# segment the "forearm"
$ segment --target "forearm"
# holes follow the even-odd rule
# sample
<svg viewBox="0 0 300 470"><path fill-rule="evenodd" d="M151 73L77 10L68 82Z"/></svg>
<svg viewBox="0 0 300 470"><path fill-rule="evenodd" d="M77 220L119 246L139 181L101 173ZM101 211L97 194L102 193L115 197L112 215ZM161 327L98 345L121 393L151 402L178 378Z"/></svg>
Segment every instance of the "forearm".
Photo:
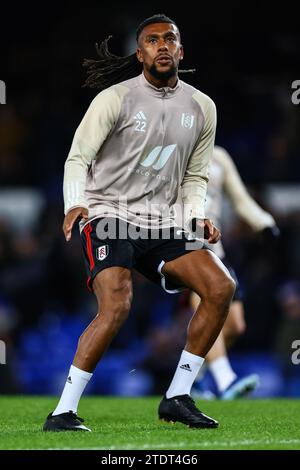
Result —
<svg viewBox="0 0 300 470"><path fill-rule="evenodd" d="M206 193L207 183L203 178L203 180L193 181L185 181L182 186L182 192L183 208L184 212L183 217L185 227L189 227L190 223L194 218L199 219L204 219L205 217L204 206Z"/></svg>
<svg viewBox="0 0 300 470"><path fill-rule="evenodd" d="M85 198L85 191L88 168L97 157L99 150L109 134L117 119L120 111L121 99L125 93L124 88L113 87L100 93L93 100L75 133L71 148L65 165L64 186L65 215L71 209L75 207L88 207Z"/></svg>
<svg viewBox="0 0 300 470"><path fill-rule="evenodd" d="M85 199L85 192L87 172L88 166L81 157L76 158L68 158L65 164L64 180L63 185L64 201L65 213L66 215L72 208L79 207L89 208Z"/></svg>
<svg viewBox="0 0 300 470"><path fill-rule="evenodd" d="M216 111L215 106L212 100L202 94L196 94L194 97L201 107L204 117L204 126L196 146L189 160L182 183L182 196L184 207L184 224L188 229L190 222L194 219L205 219L204 207L207 189L209 166L213 151L216 127Z"/></svg>
<svg viewBox="0 0 300 470"><path fill-rule="evenodd" d="M258 231L262 230L267 227L275 226L275 221L272 215L262 209L251 197L248 193L246 193L236 201L235 208L237 213L254 231Z"/></svg>
<svg viewBox="0 0 300 470"><path fill-rule="evenodd" d="M229 154L224 149L218 148L217 154L219 163L221 163L224 169L225 175L225 180L224 189L226 194L232 203L235 210L239 217L245 221L253 230L258 231L276 224L272 216L267 212L262 209L250 195L238 172L236 167Z"/></svg>

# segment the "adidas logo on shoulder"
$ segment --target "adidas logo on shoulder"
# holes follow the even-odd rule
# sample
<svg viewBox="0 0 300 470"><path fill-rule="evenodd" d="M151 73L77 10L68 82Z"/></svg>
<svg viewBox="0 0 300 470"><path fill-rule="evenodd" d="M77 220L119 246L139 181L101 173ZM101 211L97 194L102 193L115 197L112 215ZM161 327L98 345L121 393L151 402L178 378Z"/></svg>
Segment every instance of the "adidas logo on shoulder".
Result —
<svg viewBox="0 0 300 470"><path fill-rule="evenodd" d="M143 120L143 121L147 120L147 119L144 113L142 112L144 111L139 111L134 117L134 119L139 120Z"/></svg>
<svg viewBox="0 0 300 470"><path fill-rule="evenodd" d="M180 368L191 372L192 371L189 364L184 364L180 366Z"/></svg>

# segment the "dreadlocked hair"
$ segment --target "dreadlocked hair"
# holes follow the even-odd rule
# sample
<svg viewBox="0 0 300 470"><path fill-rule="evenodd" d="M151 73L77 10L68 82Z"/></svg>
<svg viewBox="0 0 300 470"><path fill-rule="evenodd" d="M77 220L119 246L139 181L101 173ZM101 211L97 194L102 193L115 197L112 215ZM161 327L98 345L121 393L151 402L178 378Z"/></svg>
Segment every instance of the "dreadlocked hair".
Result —
<svg viewBox="0 0 300 470"><path fill-rule="evenodd" d="M108 43L112 36L108 36L99 46L96 42L96 50L100 59L84 59L83 66L87 69L86 71L88 76L83 86L84 87L96 88L102 90L128 79L133 78L140 74L143 69L143 65L139 62L135 53L122 57L112 54L108 48ZM164 14L156 14L144 20L138 27L136 31L136 40L138 41L140 35L145 26L156 23L169 23L177 26L175 22ZM195 69L190 69L186 70L178 70L179 73L191 73L195 72Z"/></svg>
<svg viewBox="0 0 300 470"><path fill-rule="evenodd" d="M123 57L118 56L111 53L108 48L108 43L112 36L108 36L105 40L101 42L100 47L96 42L96 50L100 59L85 59L83 65L87 70L87 74L88 76L83 86L84 87L96 88L102 90L122 81L132 78L140 74L142 70L142 64L137 60L136 53Z"/></svg>

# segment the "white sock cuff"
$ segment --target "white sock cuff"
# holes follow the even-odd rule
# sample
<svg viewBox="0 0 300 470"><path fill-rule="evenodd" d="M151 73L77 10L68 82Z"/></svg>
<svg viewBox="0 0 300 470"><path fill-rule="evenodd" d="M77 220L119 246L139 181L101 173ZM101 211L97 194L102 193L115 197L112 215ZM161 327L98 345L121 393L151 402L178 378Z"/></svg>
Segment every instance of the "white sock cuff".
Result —
<svg viewBox="0 0 300 470"><path fill-rule="evenodd" d="M194 381L204 361L204 358L193 354L187 351L183 350L175 373L171 383L166 393L167 400L168 399L175 396L182 395L189 395Z"/></svg>
<svg viewBox="0 0 300 470"><path fill-rule="evenodd" d="M71 365L69 373L70 376L74 375L78 376L87 381L89 381L93 374L82 370L73 365Z"/></svg>
<svg viewBox="0 0 300 470"><path fill-rule="evenodd" d="M228 367L229 366L231 370L231 368L229 360L227 356L221 356L209 363L209 369L212 369Z"/></svg>
<svg viewBox="0 0 300 470"><path fill-rule="evenodd" d="M197 365L202 365L204 361L204 358L201 357L193 354L185 350L183 350L181 356L180 361L189 361L194 363Z"/></svg>

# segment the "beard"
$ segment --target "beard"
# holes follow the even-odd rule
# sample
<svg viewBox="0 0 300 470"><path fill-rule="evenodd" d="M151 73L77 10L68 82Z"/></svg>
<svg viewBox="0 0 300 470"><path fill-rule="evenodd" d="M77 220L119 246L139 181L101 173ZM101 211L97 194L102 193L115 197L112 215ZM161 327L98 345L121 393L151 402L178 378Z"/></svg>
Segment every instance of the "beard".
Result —
<svg viewBox="0 0 300 470"><path fill-rule="evenodd" d="M149 70L152 76L159 80L168 80L177 74L177 69L174 64L167 70L165 71L159 71L154 63L152 65Z"/></svg>

